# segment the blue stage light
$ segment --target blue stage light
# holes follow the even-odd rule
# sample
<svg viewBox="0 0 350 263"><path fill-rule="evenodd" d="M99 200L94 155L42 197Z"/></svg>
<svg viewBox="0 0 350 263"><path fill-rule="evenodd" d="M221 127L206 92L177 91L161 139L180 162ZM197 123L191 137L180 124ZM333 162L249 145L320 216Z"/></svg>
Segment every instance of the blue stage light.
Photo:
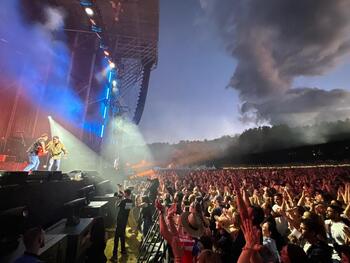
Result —
<svg viewBox="0 0 350 263"><path fill-rule="evenodd" d="M101 130L100 137L102 138L103 137L105 125L102 125Z"/></svg>
<svg viewBox="0 0 350 263"><path fill-rule="evenodd" d="M96 33L101 33L102 32L102 28L96 25L92 25L91 28L92 31Z"/></svg>
<svg viewBox="0 0 350 263"><path fill-rule="evenodd" d="M92 2L89 0L81 0L80 2L81 6L87 7L92 6Z"/></svg>
<svg viewBox="0 0 350 263"><path fill-rule="evenodd" d="M109 99L110 89L108 88L106 92L106 99L108 100Z"/></svg>
<svg viewBox="0 0 350 263"><path fill-rule="evenodd" d="M103 119L107 118L106 117L107 111L107 106L105 106L104 109Z"/></svg>

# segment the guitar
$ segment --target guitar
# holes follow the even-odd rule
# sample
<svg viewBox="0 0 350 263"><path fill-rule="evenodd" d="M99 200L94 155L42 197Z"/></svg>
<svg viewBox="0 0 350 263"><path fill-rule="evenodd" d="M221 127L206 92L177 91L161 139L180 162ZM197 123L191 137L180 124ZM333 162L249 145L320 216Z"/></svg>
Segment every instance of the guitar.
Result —
<svg viewBox="0 0 350 263"><path fill-rule="evenodd" d="M37 155L40 157L46 155L46 153L44 153L44 151L43 147L39 146L37 149Z"/></svg>

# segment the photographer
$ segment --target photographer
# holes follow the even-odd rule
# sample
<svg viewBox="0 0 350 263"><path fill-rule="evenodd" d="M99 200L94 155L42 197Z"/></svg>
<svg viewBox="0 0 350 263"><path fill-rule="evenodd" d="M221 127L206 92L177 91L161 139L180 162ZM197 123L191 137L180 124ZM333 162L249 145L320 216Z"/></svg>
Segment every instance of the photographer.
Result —
<svg viewBox="0 0 350 263"><path fill-rule="evenodd" d="M116 261L118 258L117 253L118 255L118 246L119 240L120 238L121 244L121 252L122 254L126 254L125 242L125 232L128 219L130 210L133 206L133 202L130 197L131 197L131 191L130 189L126 189L123 194L123 196L120 201L117 205L119 209L117 217L116 228L115 233L114 244L113 255L111 259L111 261ZM121 194L120 190L119 193Z"/></svg>

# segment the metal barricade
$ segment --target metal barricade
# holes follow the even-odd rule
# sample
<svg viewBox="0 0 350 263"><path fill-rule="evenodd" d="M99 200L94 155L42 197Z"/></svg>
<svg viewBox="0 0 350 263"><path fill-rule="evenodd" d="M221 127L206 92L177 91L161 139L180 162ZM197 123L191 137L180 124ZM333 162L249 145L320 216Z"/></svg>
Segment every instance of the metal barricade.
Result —
<svg viewBox="0 0 350 263"><path fill-rule="evenodd" d="M160 233L159 220L159 215L157 211L153 214L153 224L149 230L147 234L143 239L139 252L138 261L136 261L140 263L151 262L165 262L166 246L164 238L162 237Z"/></svg>

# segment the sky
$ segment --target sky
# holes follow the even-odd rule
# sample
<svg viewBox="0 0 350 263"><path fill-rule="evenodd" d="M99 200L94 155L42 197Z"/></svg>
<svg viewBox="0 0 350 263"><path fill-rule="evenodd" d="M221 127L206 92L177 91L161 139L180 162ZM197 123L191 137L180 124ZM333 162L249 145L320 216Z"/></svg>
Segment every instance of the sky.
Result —
<svg viewBox="0 0 350 263"><path fill-rule="evenodd" d="M160 0L160 6L159 57L157 70L152 71L148 96L146 101L145 110L140 125L140 129L147 142L177 142L181 140L198 140L218 138L224 135L231 135L239 133L255 124L241 122L239 93L235 90L227 87L238 61L230 55L217 31L202 9L198 0ZM296 77L293 81L293 86L299 87L316 87L328 90L339 88L349 90L349 85L350 59L346 56L339 65L322 76Z"/></svg>
<svg viewBox="0 0 350 263"><path fill-rule="evenodd" d="M201 10L198 2L193 0L181 0L177 1L161 0L160 5L159 61L157 69L151 73L150 85L144 113L141 121L140 128L147 142L176 142L180 140L201 140L207 138L214 138L228 134L234 134L242 131L242 126L236 120L238 112L237 101L237 95L234 90L226 88L235 65L235 61L227 55L219 39L206 29L205 24L200 21Z"/></svg>

